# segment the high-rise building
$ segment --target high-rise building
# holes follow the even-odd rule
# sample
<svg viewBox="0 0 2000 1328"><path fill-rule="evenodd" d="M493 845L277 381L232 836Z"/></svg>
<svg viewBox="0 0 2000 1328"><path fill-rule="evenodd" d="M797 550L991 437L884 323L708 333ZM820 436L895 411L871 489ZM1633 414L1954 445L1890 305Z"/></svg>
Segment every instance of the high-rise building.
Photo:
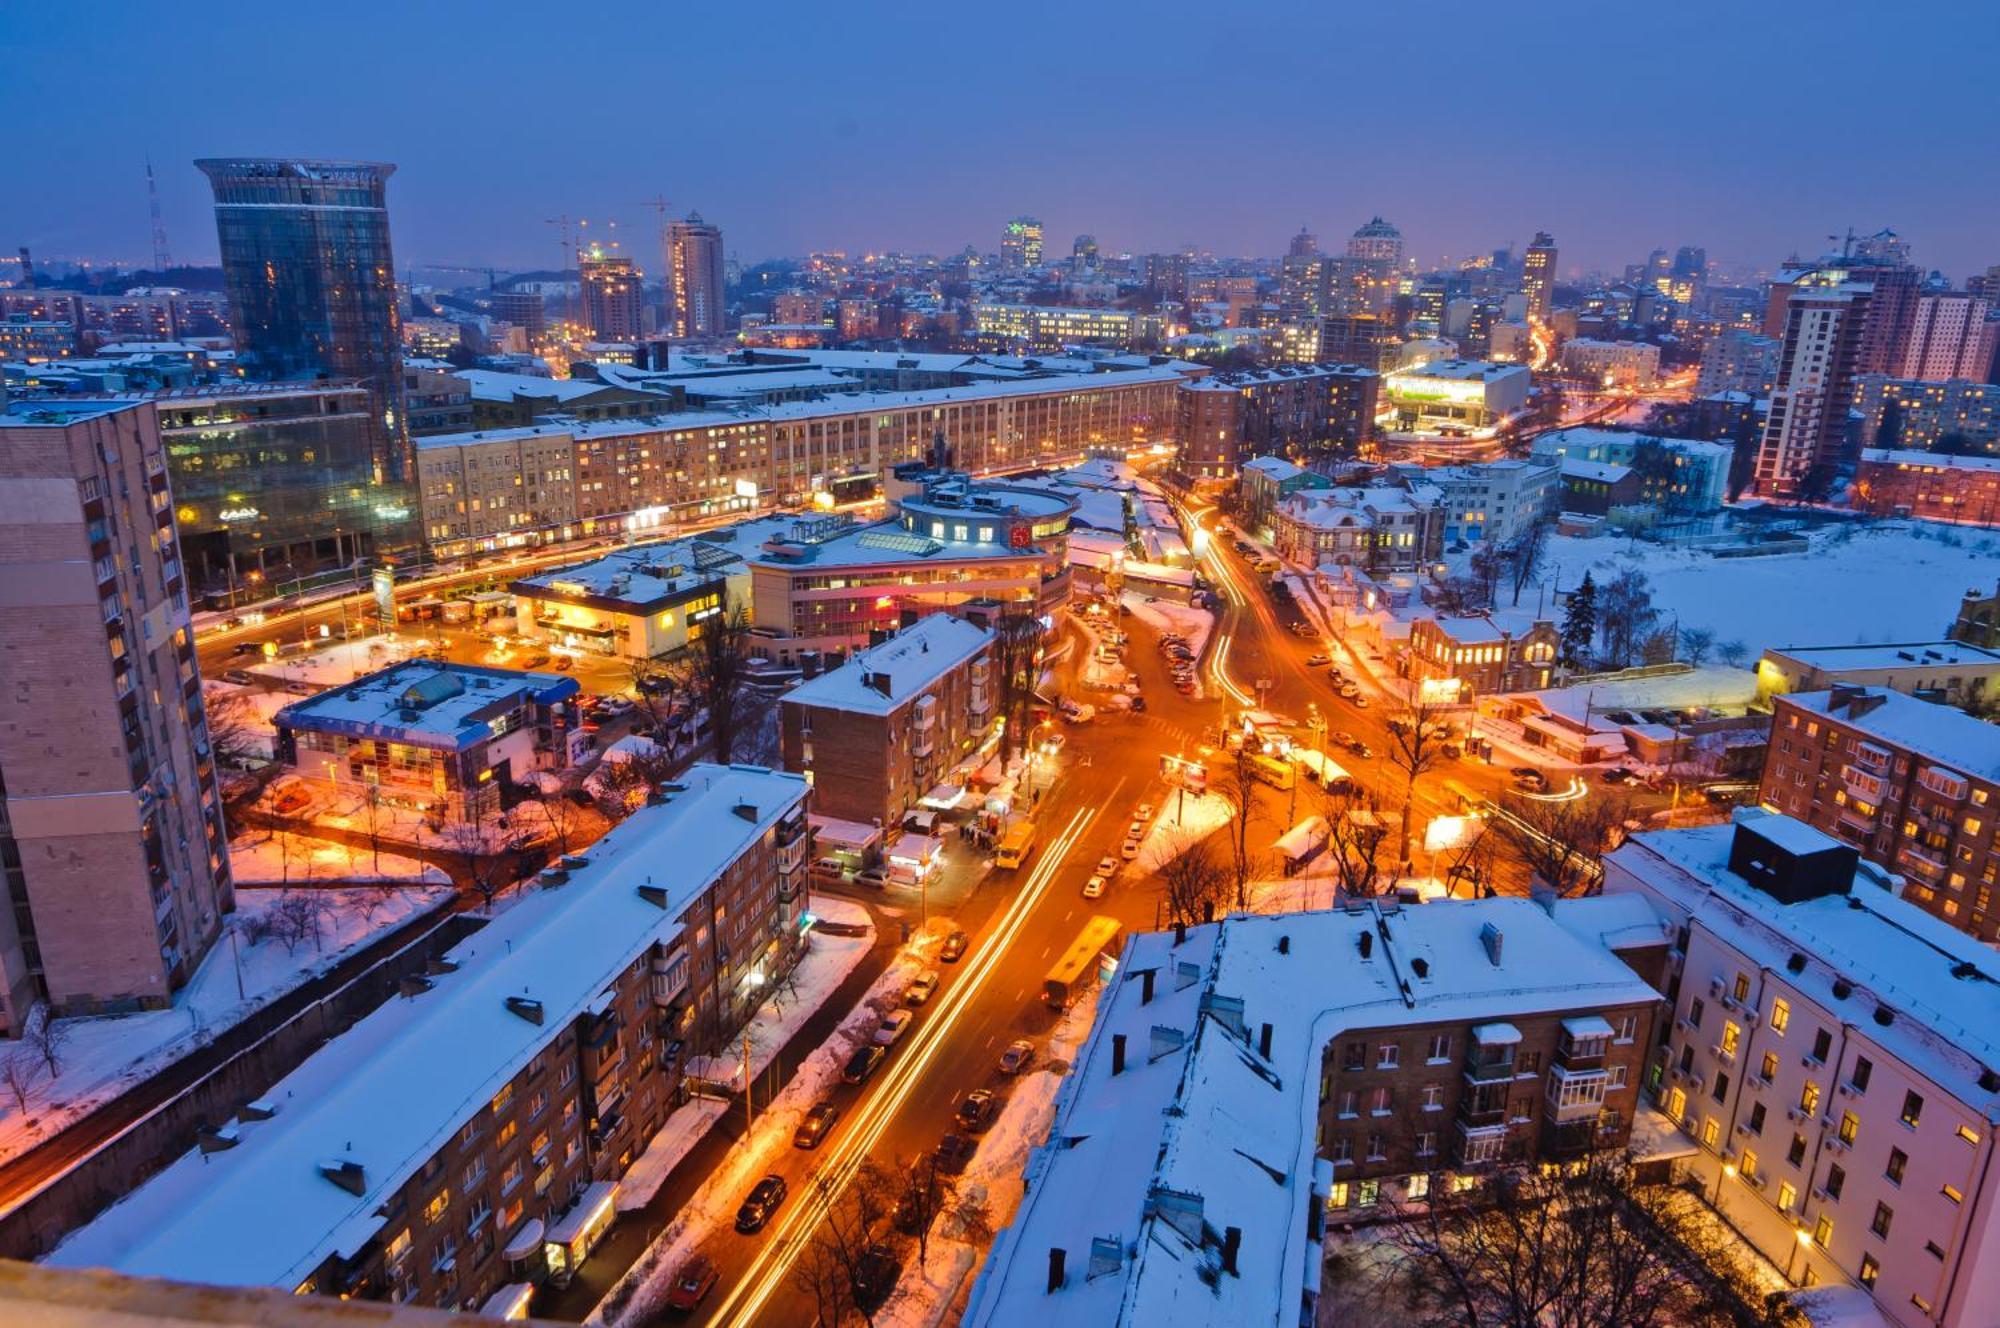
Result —
<svg viewBox="0 0 2000 1328"><path fill-rule="evenodd" d="M1767 395L1772 387L1780 345L1776 339L1740 328L1730 328L1713 337L1704 348L1696 388L1697 395L1706 396L1721 392L1740 392L1759 397Z"/></svg>
<svg viewBox="0 0 2000 1328"><path fill-rule="evenodd" d="M1292 237L1289 243L1287 256L1292 258L1311 257L1319 254L1318 238L1307 228L1302 226L1299 232Z"/></svg>
<svg viewBox="0 0 2000 1328"><path fill-rule="evenodd" d="M1524 255L1522 289L1527 298L1528 314L1533 322L1546 322L1551 310L1552 290L1556 277L1558 252L1554 238L1548 232L1538 232Z"/></svg>
<svg viewBox="0 0 2000 1328"><path fill-rule="evenodd" d="M1809 497L1823 482L1845 445L1861 333L1868 320L1870 290L1866 285L1848 283L1840 285L1800 287L1789 294L1773 392L1755 464L1754 486L1761 496L1780 498Z"/></svg>
<svg viewBox="0 0 2000 1328"><path fill-rule="evenodd" d="M1937 382L1955 379L1986 381L1994 365L1996 324L1988 321L1991 300L1962 291L1923 291L1916 296L1912 319L1901 349L1900 378Z"/></svg>
<svg viewBox="0 0 2000 1328"><path fill-rule="evenodd" d="M1072 268L1079 273L1094 271L1100 266L1100 255L1098 243L1092 234L1080 234L1075 238L1072 248Z"/></svg>
<svg viewBox="0 0 2000 1328"><path fill-rule="evenodd" d="M1023 215L1010 220L1004 227L1000 246L1001 266L1006 269L1017 270L1040 267L1043 255L1043 224L1034 217Z"/></svg>
<svg viewBox="0 0 2000 1328"><path fill-rule="evenodd" d="M531 350L541 344L546 332L546 297L539 291L513 290L494 292L488 299L493 318L522 328Z"/></svg>
<svg viewBox="0 0 2000 1328"><path fill-rule="evenodd" d="M578 259L585 324L595 340L610 342L635 341L644 334L641 293L642 275L631 258L595 247Z"/></svg>
<svg viewBox="0 0 2000 1328"><path fill-rule="evenodd" d="M390 164L269 158L230 158L197 160L214 191L220 253L236 342L248 377L259 379L333 378L359 380L372 395L371 473L366 482L375 523L365 542L377 554L405 548L414 540L408 488L414 476L404 415L401 331L386 201L386 180L395 168Z"/></svg>
<svg viewBox="0 0 2000 1328"><path fill-rule="evenodd" d="M722 234L719 228L704 221L698 212L691 212L686 219L669 224L668 233L670 316L671 335L684 338L716 337L725 331L726 305Z"/></svg>
<svg viewBox="0 0 2000 1328"><path fill-rule="evenodd" d="M1404 254L1404 240L1399 230L1378 215L1357 229L1347 243L1347 258L1386 263L1392 266L1401 262Z"/></svg>
<svg viewBox="0 0 2000 1328"><path fill-rule="evenodd" d="M108 1013L165 1006L207 952L233 902L220 800L206 724L163 442L150 404L52 408L16 402L13 414L0 415L0 677L0 874L0 1025L17 1034L38 1000L63 1013Z"/></svg>
<svg viewBox="0 0 2000 1328"><path fill-rule="evenodd" d="M1143 279L1146 286L1163 299L1185 301L1189 296L1191 273L1191 257L1184 252L1178 253L1159 253L1146 255L1142 264Z"/></svg>

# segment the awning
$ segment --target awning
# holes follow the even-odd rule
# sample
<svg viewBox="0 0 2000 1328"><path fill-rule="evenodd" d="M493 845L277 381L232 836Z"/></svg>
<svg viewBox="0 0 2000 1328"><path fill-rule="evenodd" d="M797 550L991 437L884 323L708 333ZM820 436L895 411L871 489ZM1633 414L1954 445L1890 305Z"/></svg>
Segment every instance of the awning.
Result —
<svg viewBox="0 0 2000 1328"><path fill-rule="evenodd" d="M543 1242L544 1224L540 1218L530 1218L509 1241L503 1251L503 1258L509 1261L526 1259L538 1250Z"/></svg>
<svg viewBox="0 0 2000 1328"><path fill-rule="evenodd" d="M1472 1030L1472 1035L1475 1041L1484 1045L1519 1044L1523 1040L1519 1030L1510 1023L1497 1022L1475 1026Z"/></svg>
<svg viewBox="0 0 2000 1328"><path fill-rule="evenodd" d="M551 1244L569 1245L614 1214L618 1183L610 1181L600 1181L588 1186L576 1204L548 1230L546 1241Z"/></svg>
<svg viewBox="0 0 2000 1328"><path fill-rule="evenodd" d="M528 1316L528 1308L535 1289L531 1282L515 1282L502 1287L481 1304L479 1314L484 1317L505 1320L525 1320Z"/></svg>
<svg viewBox="0 0 2000 1328"><path fill-rule="evenodd" d="M1611 1038L1615 1033L1609 1022L1600 1016L1589 1016L1563 1020L1562 1026L1571 1039L1578 1040L1593 1038Z"/></svg>
<svg viewBox="0 0 2000 1328"><path fill-rule="evenodd" d="M921 805L943 811L951 810L958 806L966 791L962 785L946 783L933 788L919 800Z"/></svg>

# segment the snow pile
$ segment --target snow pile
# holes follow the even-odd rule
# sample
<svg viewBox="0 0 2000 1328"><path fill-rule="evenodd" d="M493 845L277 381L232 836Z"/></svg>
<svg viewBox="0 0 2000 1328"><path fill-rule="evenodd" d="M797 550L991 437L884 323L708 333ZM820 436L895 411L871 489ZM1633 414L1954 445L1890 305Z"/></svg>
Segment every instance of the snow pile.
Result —
<svg viewBox="0 0 2000 1328"><path fill-rule="evenodd" d="M1229 799L1215 792L1183 797L1177 789L1163 791L1153 824L1147 830L1137 862L1145 871L1156 871L1227 824L1232 819L1233 809Z"/></svg>
<svg viewBox="0 0 2000 1328"><path fill-rule="evenodd" d="M225 920L225 930L171 1008L128 1015L58 1020L66 1035L55 1077L42 1066L27 1089L25 1113L12 1093L0 1093L0 1160L9 1160L212 1040L224 1029L329 969L379 935L429 911L448 907L453 891L431 885L405 888L320 889L309 895L326 906L318 916L319 933L291 944L263 932L274 913L299 892L251 890L239 893L236 911ZM18 1045L4 1050L8 1056L23 1055L27 1049Z"/></svg>

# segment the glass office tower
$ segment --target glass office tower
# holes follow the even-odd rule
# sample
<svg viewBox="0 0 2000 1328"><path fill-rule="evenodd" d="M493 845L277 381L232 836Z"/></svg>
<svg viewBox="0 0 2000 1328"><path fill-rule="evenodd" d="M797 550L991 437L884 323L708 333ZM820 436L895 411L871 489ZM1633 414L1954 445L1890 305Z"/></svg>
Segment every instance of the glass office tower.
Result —
<svg viewBox="0 0 2000 1328"><path fill-rule="evenodd" d="M385 198L390 164L263 158L197 160L214 191L221 259L234 320L236 342L245 377L260 381L355 381L370 393L370 426L345 447L320 439L310 455L331 529L334 511L366 513L362 530L342 521L354 543L335 540L335 557L395 555L415 545L413 470L402 404L403 382L398 301ZM283 502L258 502L250 475L239 507L261 510L299 506L297 493ZM274 468L271 483L300 483L297 473Z"/></svg>

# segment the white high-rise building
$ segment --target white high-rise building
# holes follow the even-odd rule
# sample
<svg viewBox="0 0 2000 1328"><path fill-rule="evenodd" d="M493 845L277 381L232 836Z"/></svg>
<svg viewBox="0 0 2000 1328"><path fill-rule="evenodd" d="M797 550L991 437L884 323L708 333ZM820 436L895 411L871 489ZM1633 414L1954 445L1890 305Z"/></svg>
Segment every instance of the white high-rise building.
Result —
<svg viewBox="0 0 2000 1328"><path fill-rule="evenodd" d="M1845 440L1855 362L1871 290L1866 284L1849 284L1795 289L1787 302L1778 369L1756 462L1754 486L1762 496L1784 498L1803 496L1815 471L1835 461Z"/></svg>

